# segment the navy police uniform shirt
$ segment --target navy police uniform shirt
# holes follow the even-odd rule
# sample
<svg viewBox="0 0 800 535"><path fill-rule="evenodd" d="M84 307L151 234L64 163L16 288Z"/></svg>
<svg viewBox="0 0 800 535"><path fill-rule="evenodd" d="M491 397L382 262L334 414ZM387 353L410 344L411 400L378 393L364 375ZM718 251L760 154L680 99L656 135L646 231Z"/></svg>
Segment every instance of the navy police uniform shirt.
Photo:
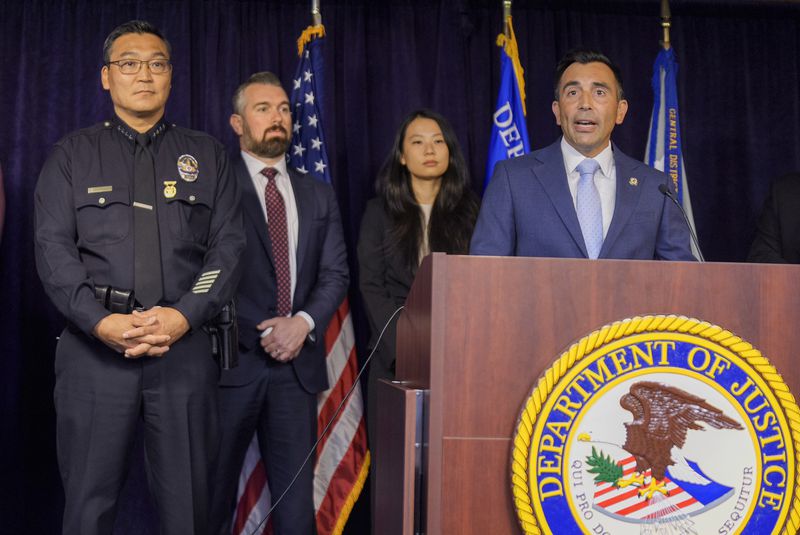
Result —
<svg viewBox="0 0 800 535"><path fill-rule="evenodd" d="M117 117L110 121L71 133L59 141L43 166L35 191L35 224L36 264L46 292L62 314L83 332L90 334L97 323L110 313L94 299L94 285L107 285L126 290L134 288L133 203L135 132ZM164 292L161 305L173 307L182 313L194 329L201 327L234 295L239 276L238 259L245 245L236 181L229 169L228 160L222 145L209 135L166 123L162 120L149 131L155 163L156 197Z"/></svg>

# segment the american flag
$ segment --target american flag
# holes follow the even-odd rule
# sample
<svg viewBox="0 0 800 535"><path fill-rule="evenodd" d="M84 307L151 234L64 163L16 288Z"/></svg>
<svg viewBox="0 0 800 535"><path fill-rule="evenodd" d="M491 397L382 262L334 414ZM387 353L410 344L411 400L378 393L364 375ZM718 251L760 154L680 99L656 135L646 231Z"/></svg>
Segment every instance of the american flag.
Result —
<svg viewBox="0 0 800 535"><path fill-rule="evenodd" d="M650 498L640 496L640 488L636 486L618 487L613 483L597 482L594 488L594 509L601 511L612 517L623 519L629 522L648 524L658 521L687 522L687 518L708 508L733 495L734 490L707 478L692 461L688 461L687 465L692 469L698 478L705 481L701 484L688 484L673 476L668 469L663 481L666 495L657 492ZM629 456L617 463L623 470L624 478L635 473L637 462L633 456ZM649 468L642 474L646 480L652 476Z"/></svg>
<svg viewBox="0 0 800 535"><path fill-rule="evenodd" d="M363 486L370 463L361 389L357 386L318 445L314 473L314 502L318 535L340 535ZM323 132L321 110L323 25L317 25L305 30L298 41L300 60L292 85L291 100L293 112L293 142L288 154L290 165L324 182L332 183ZM330 322L325 337L326 359L330 389L320 394L318 400L318 430L320 434L334 415L335 411L355 383L358 371L354 334L347 297ZM250 534L257 530L270 506L270 496L266 482L268 476L261 461L257 441L254 436L246 456L239 483L239 493L233 527L233 535ZM271 533L268 522L266 529L260 533Z"/></svg>

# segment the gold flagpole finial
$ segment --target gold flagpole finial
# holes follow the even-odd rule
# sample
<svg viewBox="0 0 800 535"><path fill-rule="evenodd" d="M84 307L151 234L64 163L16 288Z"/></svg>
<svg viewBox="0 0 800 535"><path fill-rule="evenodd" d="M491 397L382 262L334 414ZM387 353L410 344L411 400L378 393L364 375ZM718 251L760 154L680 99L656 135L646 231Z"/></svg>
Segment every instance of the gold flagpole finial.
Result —
<svg viewBox="0 0 800 535"><path fill-rule="evenodd" d="M511 17L512 0L502 0L503 8L503 23L504 33L507 39L509 36L509 31L508 22L510 15Z"/></svg>
<svg viewBox="0 0 800 535"><path fill-rule="evenodd" d="M312 0L312 6L311 10L313 25L318 26L322 24L322 20L320 8L320 0Z"/></svg>
<svg viewBox="0 0 800 535"><path fill-rule="evenodd" d="M669 0L661 0L661 18L662 20L661 25L663 29L663 36L662 45L665 50L669 49L671 45L670 40L671 14L669 4Z"/></svg>

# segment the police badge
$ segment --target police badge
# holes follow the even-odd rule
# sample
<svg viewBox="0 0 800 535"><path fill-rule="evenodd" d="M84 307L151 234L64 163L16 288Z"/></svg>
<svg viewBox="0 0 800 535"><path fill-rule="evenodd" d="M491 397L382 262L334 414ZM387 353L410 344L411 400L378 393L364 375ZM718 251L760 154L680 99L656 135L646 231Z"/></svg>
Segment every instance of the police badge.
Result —
<svg viewBox="0 0 800 535"><path fill-rule="evenodd" d="M199 166L197 160L192 156L188 154L184 154L179 157L177 161L177 167L181 179L187 182L193 182L197 180L199 172Z"/></svg>
<svg viewBox="0 0 800 535"><path fill-rule="evenodd" d="M800 526L797 449L800 444L800 409L780 376L755 347L718 326L680 316L648 316L619 321L594 332L572 345L541 377L522 410L514 437L512 457L512 489L518 517L525 534L553 533L575 535L588 533L621 535L649 533L747 535L797 533Z"/></svg>

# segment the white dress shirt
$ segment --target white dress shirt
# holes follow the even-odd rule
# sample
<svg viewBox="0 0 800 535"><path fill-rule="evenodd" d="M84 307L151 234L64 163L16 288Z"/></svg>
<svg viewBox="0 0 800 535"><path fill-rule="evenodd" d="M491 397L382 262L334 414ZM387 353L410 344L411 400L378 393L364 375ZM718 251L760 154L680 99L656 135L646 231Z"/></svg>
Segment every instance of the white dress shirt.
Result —
<svg viewBox="0 0 800 535"><path fill-rule="evenodd" d="M433 206L433 204L427 204L419 203L419 208L420 206L423 222L423 233L420 245L419 258L419 264L421 265L423 258L429 254L430 254L429 243L429 230L430 218Z"/></svg>
<svg viewBox="0 0 800 535"><path fill-rule="evenodd" d="M265 220L268 221L266 202L264 193L267 185L267 178L260 172L267 167L274 167L278 172L275 177L276 187L283 198L286 211L288 247L291 283L291 295L293 301L297 279L297 250L299 226L297 205L289 176L285 159L281 159L276 165L269 166L245 151L240 152L255 187ZM312 331L315 325L313 318L304 311L298 311L296 315L303 317L308 323Z"/></svg>
<svg viewBox="0 0 800 535"><path fill-rule="evenodd" d="M600 154L592 158L598 162L600 167L594 176L594 182L599 194L601 202L603 230L603 238L606 237L614 212L616 195L616 171L611 142ZM562 137L560 145L568 181L568 183L574 206L576 206L577 190L580 174L576 168L586 157L579 152Z"/></svg>

